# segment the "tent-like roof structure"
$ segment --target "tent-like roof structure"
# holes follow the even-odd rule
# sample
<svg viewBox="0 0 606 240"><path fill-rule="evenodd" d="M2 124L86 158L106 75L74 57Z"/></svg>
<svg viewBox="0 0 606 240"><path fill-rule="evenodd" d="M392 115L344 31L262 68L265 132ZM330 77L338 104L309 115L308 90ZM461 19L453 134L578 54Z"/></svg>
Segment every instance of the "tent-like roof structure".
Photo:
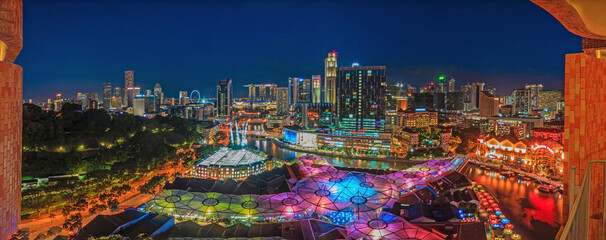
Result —
<svg viewBox="0 0 606 240"><path fill-rule="evenodd" d="M443 238L427 230L410 223L402 218L387 212L366 212L359 218L352 223L347 225L346 227L348 234L347 239L367 239L371 240L378 239L412 239L435 240L442 240Z"/></svg>

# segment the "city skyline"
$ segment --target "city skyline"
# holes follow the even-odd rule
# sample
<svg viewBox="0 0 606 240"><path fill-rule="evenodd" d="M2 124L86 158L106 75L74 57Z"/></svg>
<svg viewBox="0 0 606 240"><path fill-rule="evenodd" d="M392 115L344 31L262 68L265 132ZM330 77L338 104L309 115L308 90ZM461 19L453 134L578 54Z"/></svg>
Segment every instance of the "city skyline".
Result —
<svg viewBox="0 0 606 240"><path fill-rule="evenodd" d="M538 7L530 2L518 2L505 5L477 2L461 4L437 3L396 3L386 2L372 6L373 12L384 12L374 20L364 22L361 18L353 17L347 21L339 20L347 11L364 12L366 4L350 5L332 2L310 7L297 3L255 4L255 8L249 9L246 5L183 3L189 7L168 8L166 15L148 24L166 28L166 32L148 28L130 26L160 10L158 4L127 3L124 8L107 15L108 5L96 2L93 7L100 9L99 13L92 13L93 3L58 2L57 4L80 10L63 17L43 12L46 2L25 2L25 15L33 17L25 19L26 46L16 62L22 65L33 65L38 59L59 58L54 62L31 69L24 69L24 98L42 101L58 92L69 96L71 92L101 92L101 84L108 81L115 85L121 82L125 69L137 72L136 83L142 89L152 89L155 83L160 83L169 97L181 90L207 89L223 78L234 79L234 96L244 96L247 90L238 86L251 83L279 83L285 87L288 77L297 76L308 78L316 74L324 75L324 59L328 51L337 50L340 66L349 66L355 61L364 66L385 65L390 69L387 73L388 81L407 83L418 86L444 75L456 78L458 85L470 82L486 82L500 90L511 82L522 87L524 83L542 82L547 89L563 89L562 54L578 51L580 38L569 33L548 13L537 11ZM275 17L281 19L286 12L306 14L321 13L322 9L331 8L342 10L334 13L338 27L330 28L313 19L289 19L283 24L271 24L273 30L260 29L252 25L272 22L261 13L281 9ZM220 23L213 24L224 19L215 15L199 16L189 11L212 6L220 11L233 6L234 13L250 10L245 19L239 17ZM342 33L359 28L373 29L368 33L353 39ZM106 18L133 9L142 10L131 17ZM66 39L56 39L56 34L82 30L80 35L71 35ZM471 28L494 28L481 33L469 32L460 26ZM516 10L516 18L507 18L502 14L508 10ZM417 29L412 21L424 21L425 29ZM538 30L524 22L536 22L544 27ZM177 27L161 22L169 17L171 23L183 23ZM479 13L462 15L464 8ZM198 33L189 28L205 28L205 33ZM314 40L316 35L327 35L326 40ZM388 31L392 37L382 37L379 31ZM220 41L222 35L227 39L238 38L238 44L231 44L237 39ZM304 26L298 32L287 26ZM89 26L94 26L100 33L90 32ZM209 91L201 91L202 97L207 97ZM72 18L72 24L61 24ZM43 16L55 21L42 21ZM118 41L121 35L125 41ZM169 45L178 40L179 44ZM52 22L58 25L47 25Z"/></svg>

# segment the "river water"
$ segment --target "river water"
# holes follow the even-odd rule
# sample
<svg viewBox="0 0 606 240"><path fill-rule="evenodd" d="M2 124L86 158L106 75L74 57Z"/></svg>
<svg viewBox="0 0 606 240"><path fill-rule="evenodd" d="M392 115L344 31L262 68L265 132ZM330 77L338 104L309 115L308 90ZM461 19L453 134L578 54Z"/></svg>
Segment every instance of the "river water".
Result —
<svg viewBox="0 0 606 240"><path fill-rule="evenodd" d="M401 170L410 167L415 164L400 162L386 162L367 160L345 158L326 156L322 156L334 166L377 169L384 169ZM290 161L299 157L310 153L298 152L281 148L271 141L267 139L259 138L254 138L250 136L248 138L248 145L258 149L281 160Z"/></svg>
<svg viewBox="0 0 606 240"><path fill-rule="evenodd" d="M560 193L544 193L537 190L538 184L532 181L526 181L515 178L509 178L501 176L498 171L484 170L473 164L469 164L461 171L474 181L490 189L497 197L501 210L514 226L514 230L521 235L523 240L541 240L554 239L562 223L563 197Z"/></svg>
<svg viewBox="0 0 606 240"><path fill-rule="evenodd" d="M544 193L537 190L536 188L538 184L530 181L525 181L514 178L506 178L497 173L499 172L483 170L473 164L469 164L461 171L472 180L489 188L496 196L499 201L499 205L503 212L515 227L515 231L521 235L523 240L541 240L554 239L562 222L563 196L559 193ZM332 157L324 156L330 163L336 166L379 169L391 169L398 170L412 166L414 164L406 163L397 163ZM289 161L306 154L301 152L292 151L287 149L283 149L270 141L262 138L253 138L249 136L249 146L256 148L279 159Z"/></svg>

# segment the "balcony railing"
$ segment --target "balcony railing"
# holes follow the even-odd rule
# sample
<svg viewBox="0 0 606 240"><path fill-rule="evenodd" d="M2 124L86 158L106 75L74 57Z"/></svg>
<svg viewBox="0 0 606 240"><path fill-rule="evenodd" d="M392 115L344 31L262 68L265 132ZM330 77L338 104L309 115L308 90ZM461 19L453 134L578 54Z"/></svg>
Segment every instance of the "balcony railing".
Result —
<svg viewBox="0 0 606 240"><path fill-rule="evenodd" d="M570 170L569 195L570 206L569 217L564 228L561 232L559 240L571 240L590 239L591 236L596 236L592 239L606 239L604 230L604 226L606 218L606 211L592 215L591 206L592 201L602 202L602 209L606 209L606 202L604 198L606 194L606 161L602 160L600 161L590 161L585 171L580 188L576 187L575 182L575 168L573 165ZM602 193L592 193L591 187L594 182L592 176L597 163L603 172L602 176ZM602 224L597 227L597 233L590 233L590 224ZM593 194L595 199L590 199Z"/></svg>

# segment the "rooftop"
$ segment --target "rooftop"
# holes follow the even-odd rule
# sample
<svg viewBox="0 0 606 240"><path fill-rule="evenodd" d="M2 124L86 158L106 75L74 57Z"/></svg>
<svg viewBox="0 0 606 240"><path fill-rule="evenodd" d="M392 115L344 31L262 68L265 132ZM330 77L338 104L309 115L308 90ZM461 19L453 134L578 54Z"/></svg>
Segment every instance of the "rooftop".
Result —
<svg viewBox="0 0 606 240"><path fill-rule="evenodd" d="M212 154L205 158L197 162L196 161L196 166L202 166L206 167L213 166L231 166L235 167L254 164L255 163L264 161L270 158L263 156L256 152L250 149L246 148L237 149L225 147L221 147Z"/></svg>

